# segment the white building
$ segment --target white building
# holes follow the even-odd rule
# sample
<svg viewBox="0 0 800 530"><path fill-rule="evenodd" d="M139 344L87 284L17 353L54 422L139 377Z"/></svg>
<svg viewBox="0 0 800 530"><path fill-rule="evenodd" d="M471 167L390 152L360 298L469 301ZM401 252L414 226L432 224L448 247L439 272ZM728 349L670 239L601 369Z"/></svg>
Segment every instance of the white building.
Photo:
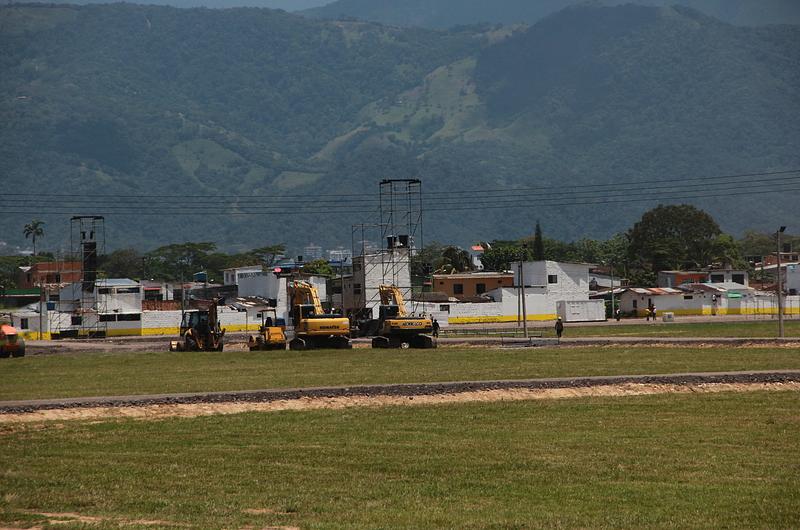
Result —
<svg viewBox="0 0 800 530"><path fill-rule="evenodd" d="M589 300L589 271L592 265L575 263L563 263L551 261L522 262L522 275L525 285L524 310L521 296L519 263L514 263L511 268L515 275L515 286L495 289L485 294L493 301L480 303L472 302L460 302L453 298L447 302L425 303L423 309L437 318L441 323L454 324L512 322L522 319L523 311L527 321L540 321L553 320L560 316L568 321L588 321L605 320L604 302L600 300Z"/></svg>
<svg viewBox="0 0 800 530"><path fill-rule="evenodd" d="M355 313L365 310L373 312L373 318L377 318L377 308L380 304L379 285L384 284L391 284L397 286L406 300L410 300L412 292L410 269L409 252L408 248L395 248L375 253L353 257L353 274L343 278L343 308L346 313ZM409 308L410 312L415 309Z"/></svg>
<svg viewBox="0 0 800 530"><path fill-rule="evenodd" d="M337 247L336 249L328 250L328 261L340 264L347 264L351 263L352 257L352 251L343 247Z"/></svg>
<svg viewBox="0 0 800 530"><path fill-rule="evenodd" d="M278 277L273 272L255 271L251 272L241 273L238 277L239 284L238 288L240 297L257 297L267 299L276 308L277 318L284 318L288 323L291 307L286 283L291 280L286 277ZM302 279L309 282L317 289L319 298L323 301L328 300L326 277L310 275L302 275Z"/></svg>
<svg viewBox="0 0 800 530"><path fill-rule="evenodd" d="M260 265L253 265L249 266L245 266L225 269L223 271L223 277L224 285L239 285L239 280L238 278L240 274L247 274L262 271L263 267Z"/></svg>
<svg viewBox="0 0 800 530"><path fill-rule="evenodd" d="M322 258L323 252L323 248L313 243L311 243L303 248L303 260L306 262L317 260Z"/></svg>
<svg viewBox="0 0 800 530"><path fill-rule="evenodd" d="M659 316L666 312L676 315L768 315L777 314L777 298L772 294L755 290L738 283L727 282L718 284L706 283L683 284L678 288L629 288L619 295L621 311L625 314L645 317L649 307L654 306ZM793 305L787 302L787 314L793 314L797 309L788 310Z"/></svg>

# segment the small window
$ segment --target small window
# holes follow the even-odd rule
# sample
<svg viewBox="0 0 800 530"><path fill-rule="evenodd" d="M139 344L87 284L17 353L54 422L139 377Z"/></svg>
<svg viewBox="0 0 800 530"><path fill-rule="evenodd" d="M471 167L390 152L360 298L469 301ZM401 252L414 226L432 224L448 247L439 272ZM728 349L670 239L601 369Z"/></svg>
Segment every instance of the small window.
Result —
<svg viewBox="0 0 800 530"><path fill-rule="evenodd" d="M29 319L27 318L21 318L20 321L20 327L23 329L29 329Z"/></svg>
<svg viewBox="0 0 800 530"><path fill-rule="evenodd" d="M78 315L74 315L72 316L71 317L71 325L76 326L82 325L82 316Z"/></svg>
<svg viewBox="0 0 800 530"><path fill-rule="evenodd" d="M453 291L455 295L459 295L463 294L463 284L459 283L455 283L454 285L453 283Z"/></svg>
<svg viewBox="0 0 800 530"><path fill-rule="evenodd" d="M632 305L634 310L636 310L638 307L638 301L634 299L633 301L632 299Z"/></svg>
<svg viewBox="0 0 800 530"><path fill-rule="evenodd" d="M98 288L98 294L104 294L106 295L111 293L111 289L106 287L107 288Z"/></svg>
<svg viewBox="0 0 800 530"><path fill-rule="evenodd" d="M693 299L693 295L684 295L683 298L685 300L691 300Z"/></svg>
<svg viewBox="0 0 800 530"><path fill-rule="evenodd" d="M482 294L486 292L486 284L482 283L478 283L476 286L476 293L478 294Z"/></svg>
<svg viewBox="0 0 800 530"><path fill-rule="evenodd" d="M724 275L720 274L711 274L710 279L711 283L720 283L724 282Z"/></svg>
<svg viewBox="0 0 800 530"><path fill-rule="evenodd" d="M103 314L99 315L99 321L102 322L115 322L117 319L117 315L113 314Z"/></svg>
<svg viewBox="0 0 800 530"><path fill-rule="evenodd" d="M140 321L141 319L141 314L135 313L137 314L119 314L117 318L118 321Z"/></svg>
<svg viewBox="0 0 800 530"><path fill-rule="evenodd" d="M745 283L744 274L733 274L732 277L732 281L736 283L743 284Z"/></svg>
<svg viewBox="0 0 800 530"><path fill-rule="evenodd" d="M61 275L60 273L56 273L55 276L55 283L60 283L61 281Z"/></svg>
<svg viewBox="0 0 800 530"><path fill-rule="evenodd" d="M444 285L445 282L444 281L440 281L439 283L440 285Z"/></svg>
<svg viewBox="0 0 800 530"><path fill-rule="evenodd" d="M439 311L449 313L450 311L450 305L446 304L444 304L439 306Z"/></svg>
<svg viewBox="0 0 800 530"><path fill-rule="evenodd" d="M558 282L558 276L556 275L548 275L548 284L557 284Z"/></svg>
<svg viewBox="0 0 800 530"><path fill-rule="evenodd" d="M140 288L138 287L127 287L123 288L118 288L116 291L117 294L136 294L140 292Z"/></svg>

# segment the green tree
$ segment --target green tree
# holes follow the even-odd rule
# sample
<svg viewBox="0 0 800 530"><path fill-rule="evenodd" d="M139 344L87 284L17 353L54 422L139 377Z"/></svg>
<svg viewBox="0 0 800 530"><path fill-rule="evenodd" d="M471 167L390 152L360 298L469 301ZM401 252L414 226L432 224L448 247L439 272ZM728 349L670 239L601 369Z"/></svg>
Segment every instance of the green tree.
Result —
<svg viewBox="0 0 800 530"><path fill-rule="evenodd" d="M545 255L542 231L539 221L537 219L535 230L532 249L533 255L533 260L537 261L541 261L545 259Z"/></svg>
<svg viewBox="0 0 800 530"><path fill-rule="evenodd" d="M167 280L189 279L193 273L206 269L209 261L209 254L216 249L216 244L209 242L194 243L190 241L185 243L166 245L146 254L148 266L152 271L152 277Z"/></svg>
<svg viewBox="0 0 800 530"><path fill-rule="evenodd" d="M467 251L455 246L448 246L443 250L440 258L435 265L435 270L449 273L456 272L464 272L473 270L471 256Z"/></svg>
<svg viewBox="0 0 800 530"><path fill-rule="evenodd" d="M43 221L34 219L28 224L24 225L23 233L26 239L30 237L32 238L33 250L33 255L36 256L36 244L37 238L40 238L44 236L44 229L43 227L45 223Z"/></svg>
<svg viewBox="0 0 800 530"><path fill-rule="evenodd" d="M302 272L308 274L313 274L328 277L332 277L336 274L333 268L325 259L318 259L305 264L302 268Z"/></svg>
<svg viewBox="0 0 800 530"><path fill-rule="evenodd" d="M481 261L486 271L494 271L501 272L509 270L512 262L532 259L532 252L531 248L517 241L496 241L490 242L489 247L481 257Z"/></svg>
<svg viewBox="0 0 800 530"><path fill-rule="evenodd" d="M132 248L122 248L114 251L100 258L99 268L110 278L142 278L142 274L146 265L144 256L138 251Z"/></svg>
<svg viewBox="0 0 800 530"><path fill-rule="evenodd" d="M704 267L710 265L715 259L715 242L722 232L719 226L709 214L690 205L660 205L646 212L627 234L630 242L629 257L640 269L654 273L662 270Z"/></svg>
<svg viewBox="0 0 800 530"><path fill-rule="evenodd" d="M260 263L267 268L272 267L276 262L286 251L286 245L282 243L258 248L251 250L248 254Z"/></svg>

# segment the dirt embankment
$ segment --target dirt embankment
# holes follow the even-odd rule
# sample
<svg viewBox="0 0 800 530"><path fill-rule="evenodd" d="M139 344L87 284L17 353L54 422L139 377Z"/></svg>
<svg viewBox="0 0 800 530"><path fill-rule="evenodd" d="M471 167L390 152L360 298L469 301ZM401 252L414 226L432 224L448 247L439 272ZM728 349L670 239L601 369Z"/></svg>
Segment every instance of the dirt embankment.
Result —
<svg viewBox="0 0 800 530"><path fill-rule="evenodd" d="M637 381L618 382L606 379L608 383L567 385L543 386L501 386L453 391L430 392L318 392L272 395L276 399L256 400L224 400L198 398L187 402L173 401L155 398L149 403L145 398L134 404L89 405L57 407L33 408L26 411L25 407L7 408L5 413L0 414L0 425L9 428L16 424L46 421L85 420L99 420L125 418L152 420L176 417L189 417L250 412L269 412L291 410L339 409L351 407L371 407L448 404L454 403L511 401L604 397L637 396L641 395L771 391L800 391L800 373L790 377L782 373L780 377L744 378L728 377L728 381L717 379L672 382L663 378L659 381Z"/></svg>

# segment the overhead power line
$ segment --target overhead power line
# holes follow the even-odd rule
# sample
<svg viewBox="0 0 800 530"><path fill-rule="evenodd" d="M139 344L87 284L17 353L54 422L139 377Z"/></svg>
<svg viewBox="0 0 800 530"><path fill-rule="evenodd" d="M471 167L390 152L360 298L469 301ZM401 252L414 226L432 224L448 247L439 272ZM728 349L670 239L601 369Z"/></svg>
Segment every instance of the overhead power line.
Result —
<svg viewBox="0 0 800 530"><path fill-rule="evenodd" d="M681 187L697 181L696 187L717 180L729 181L748 178L795 174L800 173L800 168L786 170L697 177L659 177L646 180L592 184L592 189L606 191L610 188L622 188L635 187L655 189L654 182L665 182L668 187ZM552 190L552 185L537 187L483 188L441 191L429 191L424 193L425 197L448 196L463 194L491 194L495 193L514 194ZM121 194L60 193L18 192L20 193L4 193L4 197L24 197L66 199L70 198L92 200L105 198L119 200ZM210 201L231 200L245 201L258 200L263 201L293 199L309 199L309 194L253 195L237 194L235 195L216 195L211 198L187 197L193 201L200 200ZM187 199L186 194L168 195L157 193L148 194L125 194L124 197L131 200L138 199L153 201L168 201L173 203L175 199ZM363 193L348 193L344 194L326 193L316 201L336 202L345 197L352 197L354 202L362 202L366 200L377 201L375 197L370 198ZM586 184L577 185L559 184L561 190L577 192L586 188Z"/></svg>
<svg viewBox="0 0 800 530"><path fill-rule="evenodd" d="M798 186L778 188L772 185L764 189L750 187L746 189L738 188L734 190L713 190L702 193L678 193L638 196L628 193L621 197L598 196L589 198L583 197L568 199L569 193L559 197L532 202L531 198L523 198L511 203L479 203L462 201L457 205L443 205L431 204L425 211L437 212L493 209L502 208L535 208L596 205L659 201L668 201L689 199L771 194L800 191ZM45 213L60 214L75 214L79 211L89 211L97 215L125 215L148 216L180 215L185 216L207 216L212 215L233 216L256 215L313 215L350 214L354 215L377 214L377 210L315 209L305 211L296 209L279 211L259 209L242 210L226 210L219 208L210 210L206 207L188 207L184 209L156 209L132 206L100 207L56 207L47 208ZM41 209L22 206L21 209L5 210L6 214L42 214ZM115 210L111 208L127 208L127 210Z"/></svg>
<svg viewBox="0 0 800 530"><path fill-rule="evenodd" d="M108 209L134 209L138 211L157 208L164 212L164 207L157 205L165 202L169 204L169 212L179 211L189 209L193 210L201 206L228 209L255 209L264 210L292 208L293 211L318 211L321 204L325 204L325 210L378 207L378 199L365 197L361 200L318 199L313 202L296 205L294 200L285 200L276 202L262 202L247 197L230 201L221 201L214 198L193 198L188 203L175 205L172 199L154 199L141 204L116 204L120 198L116 196L113 205L100 206L103 202L97 198L63 199L54 204L52 200L34 198L18 201L19 205L47 208L80 208L85 204ZM678 186L684 194L707 191L726 191L734 185L739 190L744 183L726 182L681 185L674 183L667 183L635 187L616 185L616 187L599 190L594 186L572 191L561 190L521 194L517 192L494 196L478 196L470 197L471 204L493 204L535 200L539 202L564 199L591 198L601 195L606 196L612 193L623 193L628 197L639 195L651 195L662 190L674 191ZM792 184L792 180L800 182L800 174L790 176L784 175L748 180L747 189L756 190L760 187ZM465 197L429 198L436 205L463 204Z"/></svg>

